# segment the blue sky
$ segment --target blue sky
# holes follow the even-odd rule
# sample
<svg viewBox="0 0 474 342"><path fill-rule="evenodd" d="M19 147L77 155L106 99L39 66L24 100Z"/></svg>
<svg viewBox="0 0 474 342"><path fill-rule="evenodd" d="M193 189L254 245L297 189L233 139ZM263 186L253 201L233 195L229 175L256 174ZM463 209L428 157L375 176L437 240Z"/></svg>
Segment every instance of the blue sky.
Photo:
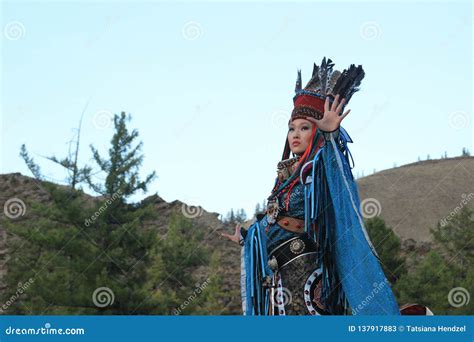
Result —
<svg viewBox="0 0 474 342"><path fill-rule="evenodd" d="M201 204L205 210L225 214L231 208L243 208L249 213L270 193L286 135L286 123L291 111L297 69L301 67L304 85L309 79L314 61L319 64L324 55L334 60L336 69L342 70L352 63L363 65L366 75L359 92L355 94L347 107L352 111L342 123L354 141L350 146L355 162L354 174L361 175L417 161L417 157L437 159L446 151L449 157L459 155L464 146L474 152L472 105L472 6L470 1L448 2L264 2L127 2L3 1L2 6L1 148L0 173L18 172L31 175L18 155L21 144L25 144L46 175L60 183L65 177L65 172L41 156L65 156L83 109L88 103L82 128L80 162L92 164L89 143L105 154L113 131L109 118L111 114L123 111L132 115L131 127L138 129L144 145L143 177L155 169L158 177L146 194L140 194L136 200L156 192L168 202L177 199L192 204Z"/></svg>

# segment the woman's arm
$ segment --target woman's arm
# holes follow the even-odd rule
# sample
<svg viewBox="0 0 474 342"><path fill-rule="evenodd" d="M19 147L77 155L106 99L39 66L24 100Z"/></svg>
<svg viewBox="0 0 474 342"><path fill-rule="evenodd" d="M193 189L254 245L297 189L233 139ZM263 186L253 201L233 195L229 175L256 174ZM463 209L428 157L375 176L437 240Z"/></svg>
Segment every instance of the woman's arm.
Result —
<svg viewBox="0 0 474 342"><path fill-rule="evenodd" d="M245 238L242 231L243 229L239 223L237 223L235 227L235 231L233 235L232 235L225 233L221 233L221 236L223 236L232 241L241 245L242 247Z"/></svg>

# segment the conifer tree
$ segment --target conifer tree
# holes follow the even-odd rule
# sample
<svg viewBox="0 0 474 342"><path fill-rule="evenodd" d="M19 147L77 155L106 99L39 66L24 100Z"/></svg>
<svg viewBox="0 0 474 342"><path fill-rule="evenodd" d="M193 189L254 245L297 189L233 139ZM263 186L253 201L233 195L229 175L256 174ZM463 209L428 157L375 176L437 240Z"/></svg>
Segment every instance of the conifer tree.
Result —
<svg viewBox="0 0 474 342"><path fill-rule="evenodd" d="M387 278L393 285L406 271L405 259L401 255L401 242L399 237L395 234L391 228L387 227L382 218L378 217L374 217L366 220L366 227L372 243L376 249L381 261L382 268Z"/></svg>

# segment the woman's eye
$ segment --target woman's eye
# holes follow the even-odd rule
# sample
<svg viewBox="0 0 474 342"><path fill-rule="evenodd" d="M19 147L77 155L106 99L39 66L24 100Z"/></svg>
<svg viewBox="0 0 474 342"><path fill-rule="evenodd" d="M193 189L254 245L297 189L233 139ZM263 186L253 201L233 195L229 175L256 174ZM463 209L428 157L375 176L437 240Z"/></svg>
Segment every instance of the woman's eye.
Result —
<svg viewBox="0 0 474 342"><path fill-rule="evenodd" d="M294 129L293 128L289 128L289 131L293 131Z"/></svg>
<svg viewBox="0 0 474 342"><path fill-rule="evenodd" d="M305 126L301 129L306 130L310 128L306 126Z"/></svg>

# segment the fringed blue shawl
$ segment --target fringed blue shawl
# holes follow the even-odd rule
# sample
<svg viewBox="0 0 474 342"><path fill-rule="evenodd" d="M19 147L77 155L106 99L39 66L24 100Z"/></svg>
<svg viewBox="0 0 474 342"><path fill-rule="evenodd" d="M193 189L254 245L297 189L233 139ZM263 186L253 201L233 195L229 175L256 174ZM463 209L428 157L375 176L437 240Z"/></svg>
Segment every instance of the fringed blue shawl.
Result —
<svg viewBox="0 0 474 342"><path fill-rule="evenodd" d="M352 174L349 162L350 152L346 144L353 141L341 126L339 134L328 133L325 145L318 150L313 159L302 167L300 177L305 189L305 230L320 246L316 258L316 265L322 265L323 279L321 299L327 309L334 314L344 313L348 303L353 315L400 315L399 308L388 281L383 273L378 256L367 234L361 212L357 186ZM242 284L242 300L246 315L266 315L270 304L269 289L262 284L273 275L268 263L266 233L261 220L255 223L250 227L246 236L242 258L243 267ZM322 133L318 130L315 140L316 142Z"/></svg>

